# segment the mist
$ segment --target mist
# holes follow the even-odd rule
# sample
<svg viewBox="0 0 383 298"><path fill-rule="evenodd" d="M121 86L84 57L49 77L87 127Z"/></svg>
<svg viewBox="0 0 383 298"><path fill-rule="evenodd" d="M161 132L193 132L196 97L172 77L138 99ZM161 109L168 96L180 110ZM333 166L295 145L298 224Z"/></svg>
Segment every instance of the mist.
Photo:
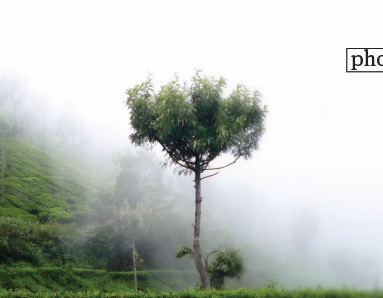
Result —
<svg viewBox="0 0 383 298"><path fill-rule="evenodd" d="M383 125L383 94L379 74L347 74L344 70L344 50L352 44L366 45L375 43L380 33L378 9L369 12L373 16L361 16L357 23L347 16L358 15L358 7L341 3L309 4L303 1L284 2L220 1L160 1L127 2L123 1L40 1L1 2L0 13L5 16L0 23L0 88L5 99L4 108L23 122L25 138L48 152L60 151L70 160L86 168L105 181L112 194L120 176L139 159L142 168L157 173L147 178L149 184L159 178L159 203L146 203L153 206L166 204L179 225L171 228L176 235L172 248L155 239L150 245L158 245L153 263L160 268L193 270L191 260L175 260L177 245L191 244L193 232L194 200L193 177L173 174L174 167L160 167L166 156L157 145L148 152L133 146L128 138L131 132L125 90L143 81L152 73L156 89L178 75L181 81L190 80L196 69L202 69L204 75L222 76L228 80L228 92L240 82L263 93L262 102L267 105L266 130L258 149L249 160L242 159L202 182L202 241L208 251L223 245L238 248L244 257L246 270L242 279L229 282L232 287L266 286L271 279L286 288L326 286L371 289L381 286L382 261L383 195L383 143L380 136ZM213 166L222 166L234 161L228 154L214 160ZM90 205L102 204L107 195L95 199L90 191L88 200ZM115 160L125 156L131 159L126 169Z"/></svg>

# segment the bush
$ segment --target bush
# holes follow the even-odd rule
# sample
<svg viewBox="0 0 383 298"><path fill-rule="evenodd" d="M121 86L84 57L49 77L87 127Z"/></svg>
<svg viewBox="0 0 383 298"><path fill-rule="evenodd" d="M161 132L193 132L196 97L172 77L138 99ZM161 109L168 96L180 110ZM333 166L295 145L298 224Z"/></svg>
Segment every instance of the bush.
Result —
<svg viewBox="0 0 383 298"><path fill-rule="evenodd" d="M240 277L244 271L244 264L243 259L240 254L238 250L230 249L224 249L226 250L221 250L216 254L216 258L208 268L208 272L210 273L210 280L211 286L217 289L222 289L224 286L224 282L226 276L231 278L235 277L240 278Z"/></svg>
<svg viewBox="0 0 383 298"><path fill-rule="evenodd" d="M39 267L42 266L57 266L69 261L77 263L79 259L83 258L82 254L83 245L81 236L73 225L65 226L57 224L50 224L32 223L17 219L5 217L0 217L0 265L2 264L20 267L17 263L26 264ZM71 253L76 250L76 254Z"/></svg>

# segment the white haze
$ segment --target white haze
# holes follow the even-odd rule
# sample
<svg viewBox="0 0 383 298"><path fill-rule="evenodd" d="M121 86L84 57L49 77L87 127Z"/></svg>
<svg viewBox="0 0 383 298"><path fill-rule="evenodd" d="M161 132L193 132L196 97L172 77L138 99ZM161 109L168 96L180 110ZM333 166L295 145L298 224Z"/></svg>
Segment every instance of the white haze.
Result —
<svg viewBox="0 0 383 298"><path fill-rule="evenodd" d="M382 2L376 1L323 1L319 2L301 1L42 1L0 0L0 71L24 79L35 98L23 102L25 113L34 118L45 107L53 121L61 115L62 108L68 108L70 113L75 112L93 147L98 147L106 163L111 162L112 153L130 147L128 136L130 132L128 114L124 105L125 89L143 80L152 72L157 87L178 73L182 79L189 79L196 69L203 69L205 74L226 77L230 88L239 82L258 89L263 95L263 101L268 107L266 131L258 150L250 161L241 160L203 183L204 210L209 209L209 214L226 222L231 234L240 241L252 241L268 253L275 262L284 262L283 274L273 273L277 281L288 286L307 285L346 285L370 288L380 283L379 274L383 268L383 202L383 141L380 134L383 124L383 90L381 86L381 74L345 73L345 47L380 47ZM188 207L193 205L191 177L173 176L172 180L190 201ZM214 163L220 166L232 160L226 155ZM369 13L363 13L360 7L365 7Z"/></svg>

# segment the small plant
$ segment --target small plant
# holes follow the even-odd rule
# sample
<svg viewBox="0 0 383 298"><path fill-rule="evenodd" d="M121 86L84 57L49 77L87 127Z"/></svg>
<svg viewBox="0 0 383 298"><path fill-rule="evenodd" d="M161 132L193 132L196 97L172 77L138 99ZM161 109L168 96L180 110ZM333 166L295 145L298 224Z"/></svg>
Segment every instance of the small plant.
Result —
<svg viewBox="0 0 383 298"><path fill-rule="evenodd" d="M224 249L226 250L221 250L217 252L216 257L212 264L208 266L208 271L210 275L210 280L211 286L217 289L223 289L224 285L225 277L229 277L231 278L235 277L239 279L242 274L243 274L244 270L244 262L238 250L232 249Z"/></svg>
<svg viewBox="0 0 383 298"><path fill-rule="evenodd" d="M279 283L272 279L267 281L269 282L268 283L267 288L273 289L277 289L276 288L278 284Z"/></svg>
<svg viewBox="0 0 383 298"><path fill-rule="evenodd" d="M193 251L189 246L185 245L181 247L180 247L176 255L177 258L181 258L186 255L194 256L193 255Z"/></svg>

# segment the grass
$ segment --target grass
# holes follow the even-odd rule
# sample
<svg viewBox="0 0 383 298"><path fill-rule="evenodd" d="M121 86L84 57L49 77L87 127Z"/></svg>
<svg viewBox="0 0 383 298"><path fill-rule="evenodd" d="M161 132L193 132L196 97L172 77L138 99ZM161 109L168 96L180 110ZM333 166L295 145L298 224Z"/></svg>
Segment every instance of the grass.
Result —
<svg viewBox="0 0 383 298"><path fill-rule="evenodd" d="M315 290L309 289L287 291L289 290L279 290L267 288L261 288L257 289L248 289L226 290L219 291L213 290L206 291L190 290L179 292L140 292L136 294L132 291L121 291L105 292L97 290L96 291L78 292L43 293L45 292L32 293L24 291L4 292L4 296L0 297L19 297L23 298L32 297L61 297L86 298L107 297L144 298L218 298L222 297L233 298L379 298L383 297L383 293L379 292L361 291L349 289L319 289Z"/></svg>
<svg viewBox="0 0 383 298"><path fill-rule="evenodd" d="M69 267L56 267L34 268L30 267L18 268L7 268L3 266L0 270L0 297L74 297L122 297L153 298L157 297L166 298L232 298L236 297L243 298L383 298L383 291L368 291L344 288L340 289L324 289L320 287L313 289L303 289L289 290L271 287L248 289L228 289L220 291L214 290L205 291L197 290L198 277L194 271L157 270L143 271L138 271L138 279L139 293L135 294L133 290L134 277L133 272L109 272L104 270L84 269L76 269ZM188 287L190 290L179 291Z"/></svg>
<svg viewBox="0 0 383 298"><path fill-rule="evenodd" d="M115 292L126 292L131 291L134 287L134 277L133 272L109 272L104 270L84 269L74 269L70 267L56 267L34 268L30 267L18 268L3 268L0 271L0 293L11 293L16 291L30 294L37 293L57 293L70 292L74 293L78 292L97 291L108 293ZM193 287L198 280L196 273L187 271L163 270L152 270L148 271L138 271L138 284L140 291L175 291Z"/></svg>

